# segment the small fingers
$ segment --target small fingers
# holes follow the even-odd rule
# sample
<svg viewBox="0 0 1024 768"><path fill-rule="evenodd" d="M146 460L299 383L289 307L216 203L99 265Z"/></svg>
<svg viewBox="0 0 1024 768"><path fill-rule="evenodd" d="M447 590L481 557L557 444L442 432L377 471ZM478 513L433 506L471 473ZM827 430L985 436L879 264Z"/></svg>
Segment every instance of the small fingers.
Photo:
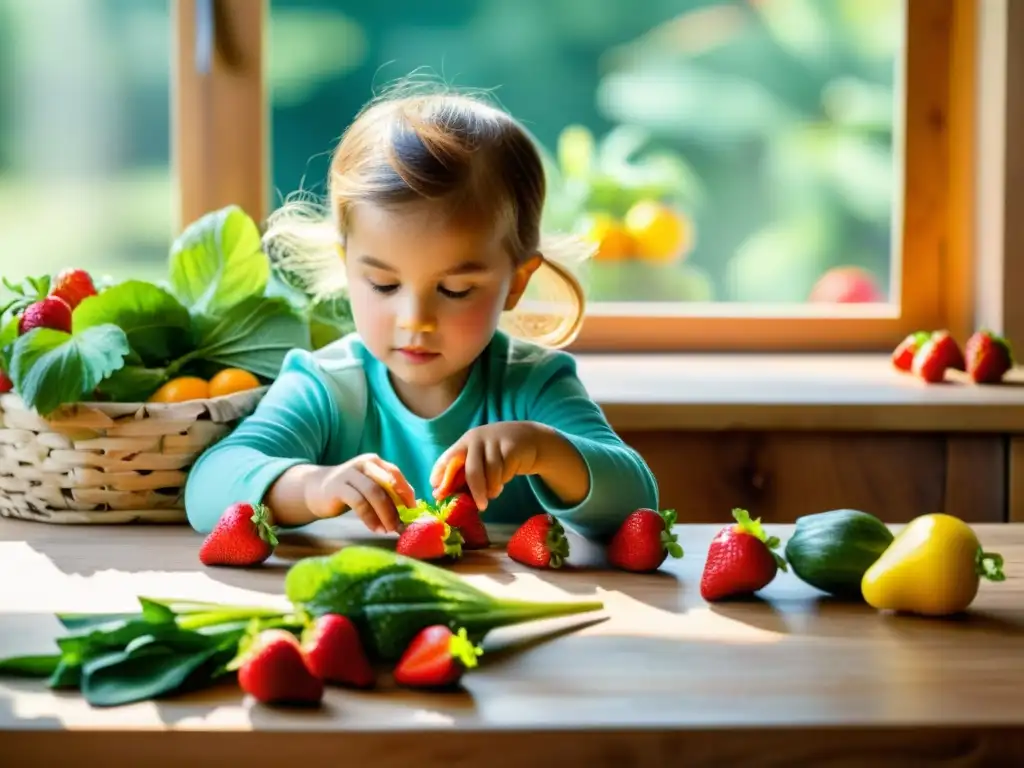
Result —
<svg viewBox="0 0 1024 768"><path fill-rule="evenodd" d="M487 483L487 494L489 499L495 498L500 494L505 482L504 477L504 458L499 444L495 441L488 441L485 445L484 451Z"/></svg>
<svg viewBox="0 0 1024 768"><path fill-rule="evenodd" d="M354 474L350 481L352 485L361 495L364 503L368 506L373 519L367 526L378 533L397 531L399 519L396 507L388 493L380 483L365 474ZM364 515L359 515L366 522Z"/></svg>
<svg viewBox="0 0 1024 768"><path fill-rule="evenodd" d="M371 532L382 533L383 529L372 507L362 494L359 489L350 483L346 483L338 489L337 495L347 508L352 511Z"/></svg>
<svg viewBox="0 0 1024 768"><path fill-rule="evenodd" d="M474 442L467 450L465 462L465 474L466 484L477 508L482 511L486 508L489 498L487 490L486 459L484 448L479 442Z"/></svg>
<svg viewBox="0 0 1024 768"><path fill-rule="evenodd" d="M443 498L450 495L465 485L465 476L466 448L458 443L441 456L435 466L432 476L431 484L434 489L434 498Z"/></svg>
<svg viewBox="0 0 1024 768"><path fill-rule="evenodd" d="M378 457L372 463L368 463L367 467L380 468L387 477L371 477L383 486L396 506L414 507L416 503L416 496L415 491L398 466Z"/></svg>

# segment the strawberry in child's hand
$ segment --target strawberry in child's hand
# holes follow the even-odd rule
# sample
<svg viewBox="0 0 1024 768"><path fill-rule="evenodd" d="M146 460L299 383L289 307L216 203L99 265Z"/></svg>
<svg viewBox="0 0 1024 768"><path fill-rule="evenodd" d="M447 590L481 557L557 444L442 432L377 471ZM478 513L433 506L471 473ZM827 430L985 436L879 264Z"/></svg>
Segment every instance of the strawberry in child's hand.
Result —
<svg viewBox="0 0 1024 768"><path fill-rule="evenodd" d="M457 558L461 556L463 539L459 531L453 528L440 517L430 512L424 512L410 522L402 532L396 546L396 553L422 560L434 560L448 557Z"/></svg>
<svg viewBox="0 0 1024 768"><path fill-rule="evenodd" d="M981 330L972 335L965 346L965 352L968 374L975 383L999 383L1014 364L1013 356L1008 343L1005 339L989 331Z"/></svg>
<svg viewBox="0 0 1024 768"><path fill-rule="evenodd" d="M777 537L768 537L762 527L759 518L752 521L747 510L733 509L733 515L737 523L721 530L711 543L703 573L700 588L704 600L713 601L732 596L751 594L767 586L774 578L778 569L787 570L786 562L773 550L781 544Z"/></svg>
<svg viewBox="0 0 1024 768"><path fill-rule="evenodd" d="M13 383L4 370L0 370L0 394L8 392L13 389Z"/></svg>
<svg viewBox="0 0 1024 768"><path fill-rule="evenodd" d="M921 346L914 356L912 367L912 372L917 376L930 383L937 383L943 380L947 369L962 370L967 369L963 354L954 338L946 331L937 331Z"/></svg>
<svg viewBox="0 0 1024 768"><path fill-rule="evenodd" d="M261 631L246 647L234 664L228 666L238 668L238 683L243 690L264 704L319 704L324 692L324 682L313 673L308 666L299 642L293 634L283 629L272 628Z"/></svg>
<svg viewBox="0 0 1024 768"><path fill-rule="evenodd" d="M371 687L375 681L374 672L365 654L357 629L350 619L345 616L336 614L326 614L319 617L304 635L302 644L308 668L324 682L363 688Z"/></svg>
<svg viewBox="0 0 1024 768"><path fill-rule="evenodd" d="M912 370L913 361L917 352L930 337L930 333L922 331L908 335L895 349L892 355L892 362L895 368L902 371L909 372Z"/></svg>
<svg viewBox="0 0 1024 768"><path fill-rule="evenodd" d="M677 558L682 557L683 551L672 531L676 521L676 514L674 510L667 510L660 513L652 509L642 508L631 513L621 525L611 539L607 551L609 563L614 567L629 571L640 572L654 571L664 562L668 555Z"/></svg>
<svg viewBox="0 0 1024 768"><path fill-rule="evenodd" d="M89 273L81 269L67 269L60 272L56 277L50 289L50 295L61 298L69 305L72 310L86 298L98 294Z"/></svg>
<svg viewBox="0 0 1024 768"><path fill-rule="evenodd" d="M473 645L463 627L455 635L446 625L433 625L423 629L413 638L396 665L393 675L396 683L404 686L434 688L450 687L460 680L466 669L477 666L477 657L482 654L482 649Z"/></svg>
<svg viewBox="0 0 1024 768"><path fill-rule="evenodd" d="M237 503L228 507L214 528L202 544L199 555L201 562L207 566L222 565L244 567L260 564L272 554L279 541L269 519L269 510L262 504Z"/></svg>
<svg viewBox="0 0 1024 768"><path fill-rule="evenodd" d="M490 539L486 528L481 518L480 513L471 495L466 492L458 492L446 500L443 505L446 522L459 531L463 539L463 549L487 549L490 545Z"/></svg>
<svg viewBox="0 0 1024 768"><path fill-rule="evenodd" d="M569 543L562 526L551 514L540 513L527 519L512 535L507 546L507 553L511 559L531 567L540 568L560 568L569 556Z"/></svg>
<svg viewBox="0 0 1024 768"><path fill-rule="evenodd" d="M70 306L60 297L49 296L26 307L19 319L18 329L19 335L24 334L35 328L41 327L70 333L72 325L72 314Z"/></svg>

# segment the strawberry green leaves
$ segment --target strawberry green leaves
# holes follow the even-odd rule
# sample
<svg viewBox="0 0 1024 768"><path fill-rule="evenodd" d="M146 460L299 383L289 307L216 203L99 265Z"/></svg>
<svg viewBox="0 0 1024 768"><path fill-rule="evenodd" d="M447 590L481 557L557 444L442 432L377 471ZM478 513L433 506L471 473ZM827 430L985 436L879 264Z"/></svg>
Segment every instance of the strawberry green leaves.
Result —
<svg viewBox="0 0 1024 768"><path fill-rule="evenodd" d="M775 536L768 537L762 525L760 518L752 519L747 510L736 508L732 512L734 518L737 522L736 528L740 531L753 536L764 543L772 555L778 567L784 571L788 570L786 561L775 551L780 545L780 539Z"/></svg>
<svg viewBox="0 0 1024 768"><path fill-rule="evenodd" d="M12 357L10 374L16 390L25 401L45 415L64 403L77 401L89 396L99 383L123 366L125 357L130 351L128 340L123 330L112 324L95 325L75 335L46 328L37 328L20 337L15 344Z"/></svg>

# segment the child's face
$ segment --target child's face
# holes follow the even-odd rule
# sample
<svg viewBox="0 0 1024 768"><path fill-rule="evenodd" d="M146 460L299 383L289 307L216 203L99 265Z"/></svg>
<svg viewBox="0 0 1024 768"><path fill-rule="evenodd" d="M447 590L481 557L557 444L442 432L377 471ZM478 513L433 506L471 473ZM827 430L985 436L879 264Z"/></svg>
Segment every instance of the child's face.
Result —
<svg viewBox="0 0 1024 768"><path fill-rule="evenodd" d="M402 382L419 386L434 386L447 383L463 374L492 339L502 311L518 300L532 269L516 269L508 253L502 247L502 232L438 222L423 212L393 212L362 206L350 214L346 245L346 268L355 325L367 348Z"/></svg>

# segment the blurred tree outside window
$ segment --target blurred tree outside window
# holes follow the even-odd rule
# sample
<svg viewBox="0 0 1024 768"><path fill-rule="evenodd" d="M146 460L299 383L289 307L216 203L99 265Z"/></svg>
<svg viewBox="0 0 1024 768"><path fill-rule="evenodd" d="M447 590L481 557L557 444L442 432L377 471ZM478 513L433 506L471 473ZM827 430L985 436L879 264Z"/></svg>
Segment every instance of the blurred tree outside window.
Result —
<svg viewBox="0 0 1024 768"><path fill-rule="evenodd" d="M161 279L166 274L176 203L170 158L170 85L171 53L170 0L0 0L0 275L13 282L72 266L115 278Z"/></svg>
<svg viewBox="0 0 1024 768"><path fill-rule="evenodd" d="M599 249L583 275L592 301L602 303L703 302L786 304L811 300L899 303L892 276L899 273L893 213L903 195L898 171L899 77L905 34L904 0L489 0L356 2L352 0L270 0L268 86L271 104L273 205L298 188L322 194L330 153L341 132L371 95L413 73L460 87L485 90L531 130L548 155L551 192L545 226L587 234Z"/></svg>

